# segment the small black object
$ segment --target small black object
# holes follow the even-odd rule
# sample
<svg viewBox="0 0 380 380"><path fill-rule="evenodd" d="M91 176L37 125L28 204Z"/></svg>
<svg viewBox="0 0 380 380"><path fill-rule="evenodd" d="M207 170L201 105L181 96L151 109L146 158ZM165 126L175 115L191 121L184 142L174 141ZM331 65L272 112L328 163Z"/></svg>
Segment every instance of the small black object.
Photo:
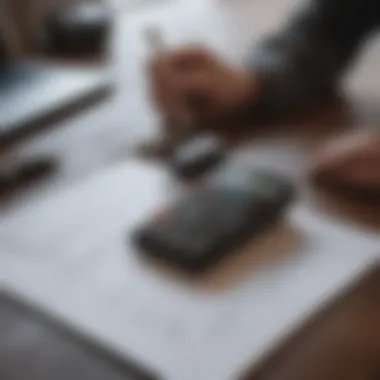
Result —
<svg viewBox="0 0 380 380"><path fill-rule="evenodd" d="M23 163L17 163L13 164L11 163L4 169L0 169L0 194L3 195L34 183L44 178L52 173L55 169L57 165L56 161L52 158L48 157L43 157Z"/></svg>
<svg viewBox="0 0 380 380"><path fill-rule="evenodd" d="M45 49L52 53L67 54L81 54L90 53L103 49L105 45L111 28L112 18L108 8L102 3L83 2L77 5L64 5L53 11L45 18L45 26L41 36L44 42Z"/></svg>
<svg viewBox="0 0 380 380"><path fill-rule="evenodd" d="M213 135L195 137L175 150L171 158L171 168L176 176L184 178L192 178L201 175L220 164L225 154L222 142L219 138Z"/></svg>
<svg viewBox="0 0 380 380"><path fill-rule="evenodd" d="M252 236L261 232L278 220L293 198L294 194L294 188L286 179L271 173L257 170L239 163L222 168L187 195L177 201L172 205L160 211L147 223L137 230L133 237L135 244L144 255L159 259L186 272L195 273L202 272L218 261L227 253L240 245Z"/></svg>
<svg viewBox="0 0 380 380"><path fill-rule="evenodd" d="M19 184L24 184L36 181L52 173L55 169L57 165L56 161L52 158L48 157L42 157L22 164L21 163L19 167L15 168L14 181Z"/></svg>

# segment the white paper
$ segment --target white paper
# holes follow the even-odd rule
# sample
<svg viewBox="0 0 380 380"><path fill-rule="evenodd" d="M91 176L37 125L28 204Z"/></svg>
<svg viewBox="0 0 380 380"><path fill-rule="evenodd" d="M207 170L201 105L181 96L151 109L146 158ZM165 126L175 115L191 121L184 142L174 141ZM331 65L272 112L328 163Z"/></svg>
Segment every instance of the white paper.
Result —
<svg viewBox="0 0 380 380"><path fill-rule="evenodd" d="M0 225L0 238L9 254L1 257L0 264L7 265L6 277L8 286L33 299L53 313L119 351L147 364L168 380L233 380L240 372L256 362L282 338L301 323L315 310L349 284L376 260L380 245L378 237L339 226L296 205L287 218L287 225L268 235L261 244L252 247L255 258L273 254L274 259L258 264L247 259L241 267L247 266L239 282L225 270L226 286L215 281L215 287L192 283L172 276L140 260L129 244L128 233L144 214L149 214L162 199L163 189L167 184L165 176L154 170L142 170L139 165L125 164L44 202ZM11 236L16 227L21 236ZM132 200L139 196L139 205ZM31 251L40 253L31 256Z"/></svg>

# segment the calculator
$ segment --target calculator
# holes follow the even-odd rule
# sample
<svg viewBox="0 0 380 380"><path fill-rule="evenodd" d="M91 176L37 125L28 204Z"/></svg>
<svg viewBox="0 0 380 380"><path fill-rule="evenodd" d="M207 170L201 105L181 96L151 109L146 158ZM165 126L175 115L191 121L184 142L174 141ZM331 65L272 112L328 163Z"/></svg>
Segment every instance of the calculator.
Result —
<svg viewBox="0 0 380 380"><path fill-rule="evenodd" d="M184 271L192 273L203 272L214 265L225 256L232 253L235 249L248 240L264 232L279 220L294 198L295 192L293 184L287 179L277 174L264 170L253 168L245 164L236 164L222 167L211 176L171 204L162 207L146 222L141 226L137 228L133 235L133 240L140 253L157 259Z"/></svg>

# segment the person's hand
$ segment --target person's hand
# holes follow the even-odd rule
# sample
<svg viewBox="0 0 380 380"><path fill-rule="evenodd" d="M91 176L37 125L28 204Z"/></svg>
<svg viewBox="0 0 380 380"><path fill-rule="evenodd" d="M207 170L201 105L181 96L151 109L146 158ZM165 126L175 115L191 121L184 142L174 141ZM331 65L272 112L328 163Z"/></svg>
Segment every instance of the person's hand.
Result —
<svg viewBox="0 0 380 380"><path fill-rule="evenodd" d="M185 105L196 123L216 123L220 121L224 121L230 116L237 112L250 102L254 101L255 97L258 92L258 85L253 75L246 70L235 67L225 62L213 53L201 47L189 47L158 56L150 62L149 68L153 101L161 115L167 120L175 120Z"/></svg>
<svg viewBox="0 0 380 380"><path fill-rule="evenodd" d="M331 141L321 148L317 154L313 165L312 176L316 179L330 181L356 189L371 190L379 191L380 196L380 133L368 132L357 132Z"/></svg>

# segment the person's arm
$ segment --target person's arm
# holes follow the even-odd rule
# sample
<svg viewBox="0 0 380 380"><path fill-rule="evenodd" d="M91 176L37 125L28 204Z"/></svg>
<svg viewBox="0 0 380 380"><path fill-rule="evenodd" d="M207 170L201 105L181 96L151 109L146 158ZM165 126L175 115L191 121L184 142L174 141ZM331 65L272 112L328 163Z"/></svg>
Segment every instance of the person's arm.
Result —
<svg viewBox="0 0 380 380"><path fill-rule="evenodd" d="M298 14L290 21L286 27L273 37L266 39L253 53L248 61L248 67L255 75L260 77L262 82L262 91L259 104L254 108L267 113L281 113L309 103L318 98L336 86L344 70L355 54L365 38L374 26L373 17L368 1L353 0L315 0Z"/></svg>

